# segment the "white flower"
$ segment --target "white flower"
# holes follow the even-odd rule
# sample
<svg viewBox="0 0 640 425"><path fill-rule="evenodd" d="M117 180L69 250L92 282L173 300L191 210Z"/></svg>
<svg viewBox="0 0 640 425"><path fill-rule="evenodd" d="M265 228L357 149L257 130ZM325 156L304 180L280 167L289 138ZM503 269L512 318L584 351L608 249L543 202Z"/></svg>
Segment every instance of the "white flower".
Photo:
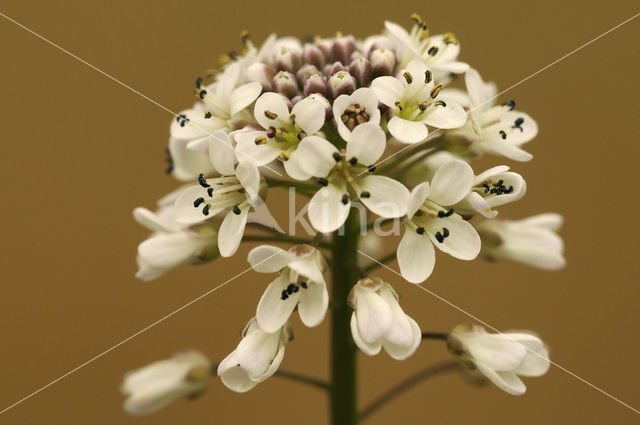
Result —
<svg viewBox="0 0 640 425"><path fill-rule="evenodd" d="M471 260L477 257L481 247L481 240L473 226L456 213L453 208L446 208L459 202L470 192L474 178L473 169L462 160L453 160L440 167L431 181L431 185L427 182L421 183L412 190L407 213L407 220L404 224L405 232L397 250L397 258L402 276L409 282L419 283L425 280L431 275L435 262L434 245L443 251L461 260Z"/></svg>
<svg viewBox="0 0 640 425"><path fill-rule="evenodd" d="M184 189L175 201L175 216L177 221L181 223L195 223L203 221L223 211L228 211L223 220L219 230L218 239L218 245L221 255L225 257L233 255L237 249L242 239L250 210L263 204L258 195L260 187L260 175L255 165L247 161L240 161L235 170L235 175L230 175L206 179L201 174L198 179L199 184Z"/></svg>
<svg viewBox="0 0 640 425"><path fill-rule="evenodd" d="M308 214L312 225L318 230L325 233L331 232L339 228L347 218L351 205L349 191L350 187L365 206L379 216L389 218L400 217L405 215L409 192L400 182L384 176L371 175L366 171L374 171L372 165L381 157L386 145L386 138L384 133L376 123L366 123L357 126L352 132L346 147L346 151L341 154L335 146L323 139L308 137L301 142L298 148L298 154L303 157L310 175L321 178L317 181L323 186L311 199L308 206Z"/></svg>
<svg viewBox="0 0 640 425"><path fill-rule="evenodd" d="M403 311L398 302L400 295L387 283L383 282L379 277L362 279L353 287L349 296L349 304L354 310L350 321L352 335L357 346L367 355L377 355L383 346L386 352L393 358L397 360L403 360L409 357L417 350L422 338L421 331L417 323Z"/></svg>
<svg viewBox="0 0 640 425"><path fill-rule="evenodd" d="M254 113L255 119L265 130L245 131L236 134L237 148L236 146L238 160L250 160L257 166L265 165L278 158L284 162L285 169L292 178L304 181L310 177L306 170L305 164L300 158L296 150L301 141L308 137L320 138L314 135L324 126L325 116L324 105L314 98L306 98L295 104L290 112L285 100L280 94L268 92L262 95L256 102Z"/></svg>
<svg viewBox="0 0 640 425"><path fill-rule="evenodd" d="M378 99L374 90L370 88L359 88L349 95L344 94L339 96L333 103L333 114L338 132L343 139L348 142L354 128L361 124L368 122L378 125L380 122L380 111L378 108Z"/></svg>
<svg viewBox="0 0 640 425"><path fill-rule="evenodd" d="M285 351L285 346L293 339L293 335L286 325L271 334L260 329L255 318L249 321L242 333L242 339L235 350L228 355L218 366L217 373L223 382L229 389L240 393L248 391L271 376L276 372L282 361Z"/></svg>
<svg viewBox="0 0 640 425"><path fill-rule="evenodd" d="M308 245L296 245L286 251L274 246L262 245L251 250L248 256L248 260L254 270L261 273L280 273L280 276L269 285L261 298L257 308L256 318L260 327L267 332L273 332L285 324L296 307L303 323L310 328L319 325L324 318L328 307L328 293L323 275L327 268L327 264L322 255L318 250Z"/></svg>
<svg viewBox="0 0 640 425"><path fill-rule="evenodd" d="M388 131L399 141L405 143L416 143L425 139L429 134L427 125L439 128L448 129L460 127L466 122L466 114L463 108L453 100L438 97L443 85L435 85L432 73L428 66L419 61L412 61L407 66L405 70L401 71L399 79L389 76L378 77L371 83L371 87L377 95L380 102L388 106L393 111L393 116L388 123Z"/></svg>
<svg viewBox="0 0 640 425"><path fill-rule="evenodd" d="M515 102L511 101L501 105L493 105L497 90L494 84L484 82L476 70L470 69L465 75L465 79L468 95L463 95L458 91L447 90L444 94L461 102L469 111L470 120L461 128L447 131L446 136L452 143L467 146L469 150L477 154L486 153L503 156L516 161L529 161L533 156L520 148L537 135L538 127L535 121L527 114L513 110Z"/></svg>
<svg viewBox="0 0 640 425"><path fill-rule="evenodd" d="M181 397L193 397L198 395L206 389L211 375L211 364L205 356L195 351L189 351L176 354L173 358L155 362L135 371L129 372L125 377L120 390L128 397L124 404L125 411L133 415L139 416L156 412L174 400Z"/></svg>
<svg viewBox="0 0 640 425"><path fill-rule="evenodd" d="M488 218L494 217L499 213L492 208L516 201L522 198L526 191L526 184L523 178L518 174L513 172L509 172L509 166L496 166L482 173L475 177L471 191L463 200L454 206L454 209L459 212L472 213L477 212Z"/></svg>
<svg viewBox="0 0 640 425"><path fill-rule="evenodd" d="M544 375L550 367L548 352L542 341L534 335L524 332L517 333L509 332L498 334L488 334L483 327L475 325L459 325L450 334L447 341L450 351L463 364L475 368L501 389L513 395L521 395L526 391L526 387L519 376L536 377Z"/></svg>
<svg viewBox="0 0 640 425"><path fill-rule="evenodd" d="M556 270L564 267L566 261L563 255L564 245L562 238L555 233L560 229L563 219L559 214L547 213L529 217L525 219L510 221L491 220L483 222L478 225L478 230L482 237L482 255L492 260L505 258L520 262L538 268L550 270Z"/></svg>
<svg viewBox="0 0 640 425"><path fill-rule="evenodd" d="M145 281L154 279L180 265L199 262L202 254L206 253L208 258L217 256L215 248L217 240L217 233L214 227L202 227L195 229L190 229L188 225L182 224L175 221L173 203L176 195L172 194L161 201L159 209L155 213L145 208L135 208L133 214L136 221L155 233L139 245L137 261L139 268L136 277Z"/></svg>
<svg viewBox="0 0 640 425"><path fill-rule="evenodd" d="M411 16L415 23L410 34L400 25L387 21L385 23L385 27L391 37L396 40L401 51L401 59L400 66L405 66L410 60L419 59L427 65L433 70L436 79L439 79L451 73L457 74L466 72L469 68L468 64L457 61L460 49L460 44L456 38L452 33L448 33L441 35L430 36L425 23L415 14Z"/></svg>

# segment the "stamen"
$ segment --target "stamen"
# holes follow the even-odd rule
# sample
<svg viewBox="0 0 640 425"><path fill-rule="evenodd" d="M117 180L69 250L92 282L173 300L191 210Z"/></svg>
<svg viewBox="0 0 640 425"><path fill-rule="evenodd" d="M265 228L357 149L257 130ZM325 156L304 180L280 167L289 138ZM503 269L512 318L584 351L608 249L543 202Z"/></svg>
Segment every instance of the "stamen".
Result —
<svg viewBox="0 0 640 425"><path fill-rule="evenodd" d="M349 164L353 166L355 166L358 162L356 157L352 157L349 161Z"/></svg>
<svg viewBox="0 0 640 425"><path fill-rule="evenodd" d="M394 103L397 108L401 111L403 110L403 103L399 100Z"/></svg>
<svg viewBox="0 0 640 425"><path fill-rule="evenodd" d="M205 199L202 197L200 197L196 199L193 204L195 208L198 208L203 202L204 204Z"/></svg>
<svg viewBox="0 0 640 425"><path fill-rule="evenodd" d="M434 103L435 106L439 106L446 107L446 103L443 101L439 100Z"/></svg>
<svg viewBox="0 0 640 425"><path fill-rule="evenodd" d="M338 152L334 152L332 156L335 162L339 162L341 161L341 157L339 153Z"/></svg>
<svg viewBox="0 0 640 425"><path fill-rule="evenodd" d="M302 140L307 134L304 130L300 129L297 134L297 138L298 140Z"/></svg>
<svg viewBox="0 0 640 425"><path fill-rule="evenodd" d="M438 47L434 46L432 46L427 52L429 55L433 57L434 56L438 53L439 50Z"/></svg>
<svg viewBox="0 0 640 425"><path fill-rule="evenodd" d="M308 287L306 282L302 281L301 283L300 281L300 285L303 289L307 289Z"/></svg>
<svg viewBox="0 0 640 425"><path fill-rule="evenodd" d="M454 34L450 32L448 32L443 35L443 42L445 42L445 44L458 44L458 41Z"/></svg>
<svg viewBox="0 0 640 425"><path fill-rule="evenodd" d="M425 231L424 227L418 227L416 230L417 233L421 235L422 235L426 232Z"/></svg>
<svg viewBox="0 0 640 425"><path fill-rule="evenodd" d="M442 229L443 231L443 238L445 238L449 236L450 234L449 230L447 229L449 228L444 228Z"/></svg>
<svg viewBox="0 0 640 425"><path fill-rule="evenodd" d="M295 125L295 122L296 118L295 114L290 114L289 119L289 120L291 124L291 125Z"/></svg>
<svg viewBox="0 0 640 425"><path fill-rule="evenodd" d="M213 197L213 193L214 189L212 187L208 187L210 188L207 188L207 192L209 197Z"/></svg>
<svg viewBox="0 0 640 425"><path fill-rule="evenodd" d="M376 166L374 165L369 165L367 168L370 173L371 173L375 172L376 168Z"/></svg>
<svg viewBox="0 0 640 425"><path fill-rule="evenodd" d="M203 78L202 77L198 77L196 80L195 84L196 88L200 88L202 84L203 80Z"/></svg>
<svg viewBox="0 0 640 425"><path fill-rule="evenodd" d="M243 30L240 35L242 43L246 46L248 44L249 40L249 33L247 30Z"/></svg>
<svg viewBox="0 0 640 425"><path fill-rule="evenodd" d="M200 90L198 94L200 99L203 99L204 97L207 93L207 91L203 89L201 90Z"/></svg>
<svg viewBox="0 0 640 425"><path fill-rule="evenodd" d="M512 99L509 100L509 101L502 104L502 106L508 106L510 111L514 109L515 107L515 101Z"/></svg>
<svg viewBox="0 0 640 425"><path fill-rule="evenodd" d="M524 131L522 127L520 126L523 124L524 120L525 119L521 117L517 119L516 118L514 125L513 124L512 128L518 128L522 132Z"/></svg>
<svg viewBox="0 0 640 425"><path fill-rule="evenodd" d="M348 194L344 194L342 197L341 202L343 205L347 205L349 202L349 198Z"/></svg>
<svg viewBox="0 0 640 425"><path fill-rule="evenodd" d="M505 140L507 137L507 135L505 131L503 130L502 130L498 133L500 134L502 139Z"/></svg>
<svg viewBox="0 0 640 425"><path fill-rule="evenodd" d="M432 72L430 70L426 70L425 73L425 83L428 84L433 80Z"/></svg>
<svg viewBox="0 0 640 425"><path fill-rule="evenodd" d="M265 117L269 119L274 120L278 117L277 114L274 113L270 111L266 110L264 112Z"/></svg>
<svg viewBox="0 0 640 425"><path fill-rule="evenodd" d="M403 75L403 76L408 84L411 84L413 82L413 78L411 74L409 72L405 72Z"/></svg>
<svg viewBox="0 0 640 425"><path fill-rule="evenodd" d="M444 236L439 232L438 231L435 235L436 240L440 243L443 243L444 241Z"/></svg>
<svg viewBox="0 0 640 425"><path fill-rule="evenodd" d="M283 161L288 161L290 157L289 153L287 151L283 151L279 154L278 158Z"/></svg>
<svg viewBox="0 0 640 425"><path fill-rule="evenodd" d="M211 186L206 182L206 181L204 177L204 173L203 175L202 173L198 175L198 182L201 186L207 188Z"/></svg>
<svg viewBox="0 0 640 425"><path fill-rule="evenodd" d="M210 119L212 117L212 113L208 111L206 111L204 115L205 120L206 119Z"/></svg>
<svg viewBox="0 0 640 425"><path fill-rule="evenodd" d="M238 205L236 205L238 204L234 205L232 211L233 209L234 214L239 215L241 214L241 211Z"/></svg>
<svg viewBox="0 0 640 425"><path fill-rule="evenodd" d="M360 198L370 198L371 196L371 195L368 191L364 191L360 193Z"/></svg>
<svg viewBox="0 0 640 425"><path fill-rule="evenodd" d="M440 92L442 88L442 86L443 85L439 84L433 88L430 93L431 98L433 99L437 97Z"/></svg>
<svg viewBox="0 0 640 425"><path fill-rule="evenodd" d="M281 300L285 301L284 300L288 299L289 296L286 290L283 290L281 294Z"/></svg>
<svg viewBox="0 0 640 425"><path fill-rule="evenodd" d="M324 187L326 187L329 183L327 179L325 178L319 178L317 181L317 183Z"/></svg>
<svg viewBox="0 0 640 425"><path fill-rule="evenodd" d="M203 215L208 216L209 214L210 205L208 203L203 209Z"/></svg>
<svg viewBox="0 0 640 425"><path fill-rule="evenodd" d="M256 145L261 145L267 143L267 141L266 136L260 136L256 138L254 142L255 142Z"/></svg>

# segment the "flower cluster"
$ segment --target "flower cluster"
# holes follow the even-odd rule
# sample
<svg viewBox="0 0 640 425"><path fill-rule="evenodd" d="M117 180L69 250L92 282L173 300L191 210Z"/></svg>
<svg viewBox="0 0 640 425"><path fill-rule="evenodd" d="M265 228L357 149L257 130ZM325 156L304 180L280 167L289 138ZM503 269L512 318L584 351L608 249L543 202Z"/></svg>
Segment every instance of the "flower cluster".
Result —
<svg viewBox="0 0 640 425"><path fill-rule="evenodd" d="M237 392L246 392L276 372L292 337L289 321L295 311L304 325L312 327L322 323L330 303L324 275L328 268L323 250L326 235L342 228L353 207L359 207L361 218L378 217L376 223L393 221L403 232L395 253L403 279L416 284L426 281L433 272L437 250L467 262L481 256L492 260L507 258L550 270L564 265L562 240L556 234L562 218L552 213L517 221L497 220L498 208L523 197L527 188L523 177L504 164L476 173L469 162L485 154L515 161L529 161L532 157L522 146L537 136L537 123L528 115L515 109L515 102L496 103L497 86L483 81L478 71L458 59L461 44L453 34L431 35L421 18L414 14L411 31L387 21L383 33L362 40L340 34L306 41L272 35L258 49L243 32L244 52L225 55L222 67L195 80L196 103L176 116L170 126L168 172L186 185L161 200L156 213L140 207L133 212L136 220L154 232L138 249L139 279L150 280L180 265L200 263L234 255L251 225L280 241L286 241L265 203L268 191L278 187L293 187L310 199L305 207L310 224L318 233L286 250L267 244L252 249L247 259L255 272L275 274L275 279L266 287L236 349L216 367L225 386ZM418 323L400 308L398 292L390 283L363 273L361 281L353 282L349 300L335 300L353 307L351 330L356 345L368 356L384 349L393 359L406 359L416 351L423 336ZM447 338L451 351L462 364L476 368L500 387L515 395L525 391L517 375L538 376L546 371L549 355L539 339L528 334L489 335L476 327L455 329ZM182 388L160 398L149 394L143 398L162 405L175 393L187 395L202 388L185 380L189 369L173 360L166 378ZM138 413L152 410L138 408L142 395L134 395L130 410ZM127 379L126 391L135 393L136 374ZM365 238L380 228L365 225L361 237Z"/></svg>

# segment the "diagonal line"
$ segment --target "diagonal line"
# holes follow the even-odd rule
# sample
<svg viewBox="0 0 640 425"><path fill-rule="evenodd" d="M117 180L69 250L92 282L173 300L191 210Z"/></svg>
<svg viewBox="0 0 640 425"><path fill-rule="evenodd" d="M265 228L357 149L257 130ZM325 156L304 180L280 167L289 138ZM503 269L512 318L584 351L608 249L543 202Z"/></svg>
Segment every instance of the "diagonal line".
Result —
<svg viewBox="0 0 640 425"><path fill-rule="evenodd" d="M626 24L639 16L640 16L640 12L639 12L610 29L578 47L547 65L504 90L469 110L465 115L490 102L491 102L500 96L539 74L544 71L591 44ZM378 166L404 151L410 148L433 139L430 137L421 142L410 144L388 156L373 166ZM439 128L428 136L433 136L444 129ZM359 175L369 172L365 170L359 174ZM449 121L454 121L453 119Z"/></svg>
<svg viewBox="0 0 640 425"><path fill-rule="evenodd" d="M530 352L540 357L546 358L517 341L508 335L501 332L497 329L489 324L463 309L435 293L424 287L416 284L417 287L428 293L436 298L480 323L494 331L509 338L526 348ZM594 389L624 406L636 413L640 415L640 411L603 390L572 372L556 363L548 359L550 363L570 375ZM358 252L388 270L401 277L401 274L358 249Z"/></svg>
<svg viewBox="0 0 640 425"><path fill-rule="evenodd" d="M0 12L0 15L9 21L44 41L50 45L72 57L82 63L106 77L136 94L176 117L180 117L177 113L159 103L153 99L147 96L111 75L79 57L24 25L19 22ZM189 125L206 135L211 136L213 134L198 126L190 121L184 121ZM266 165L262 165L266 168L281 176L282 174ZM241 154L258 162L250 155L244 152L240 152ZM223 145L233 149L233 147L229 146L224 142Z"/></svg>
<svg viewBox="0 0 640 425"><path fill-rule="evenodd" d="M86 366L129 341L157 325L212 293L253 269L255 266L250 267L219 285L208 291L184 305L144 328L140 330L123 340L64 374L35 391L12 404L1 411L0 414L2 414L58 382L82 368ZM270 259L278 253L276 253L256 264L256 266Z"/></svg>

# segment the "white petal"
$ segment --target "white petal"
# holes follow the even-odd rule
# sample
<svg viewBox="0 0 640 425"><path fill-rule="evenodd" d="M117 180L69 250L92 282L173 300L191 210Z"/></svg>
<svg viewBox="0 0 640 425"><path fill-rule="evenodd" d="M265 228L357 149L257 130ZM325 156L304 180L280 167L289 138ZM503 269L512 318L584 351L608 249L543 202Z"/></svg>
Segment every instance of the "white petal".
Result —
<svg viewBox="0 0 640 425"><path fill-rule="evenodd" d="M474 174L472 169L466 162L459 160L453 160L440 167L436 172L431 183L431 193L428 198L443 206L448 206L456 204L460 201L470 192L474 179Z"/></svg>
<svg viewBox="0 0 640 425"><path fill-rule="evenodd" d="M302 288L299 290L300 294L300 297L298 305L298 312L303 323L308 327L313 327L319 325L324 318L328 307L328 292L325 283L307 282L307 289Z"/></svg>
<svg viewBox="0 0 640 425"><path fill-rule="evenodd" d="M435 252L432 243L425 234L421 235L407 227L397 250L397 258L402 276L408 281L412 283L420 283L426 280L432 273L435 263Z"/></svg>
<svg viewBox="0 0 640 425"><path fill-rule="evenodd" d="M288 175L294 179L302 181L309 179L311 176L304 165L301 161L302 155L296 150L291 153L289 159L283 163L285 170Z"/></svg>
<svg viewBox="0 0 640 425"><path fill-rule="evenodd" d="M500 371L514 371L523 364L527 351L526 347L504 334L481 334L472 336L468 343L469 350L474 360L477 365L481 364L493 370Z"/></svg>
<svg viewBox="0 0 640 425"><path fill-rule="evenodd" d="M257 307L257 311L256 318L261 329L267 332L271 333L275 332L283 326L289 318L298 302L302 288L297 292L290 294L284 301L282 298L282 291L285 290L290 283L288 279L288 273L284 273L269 284L262 296Z"/></svg>
<svg viewBox="0 0 640 425"><path fill-rule="evenodd" d="M333 154L338 152L337 148L332 144L323 138L316 136L310 136L303 139L298 146L295 152L302 167L311 175L317 177L326 177L336 163L333 158Z"/></svg>
<svg viewBox="0 0 640 425"><path fill-rule="evenodd" d="M253 381L258 383L263 381L272 376L276 372L280 365L283 359L285 351L285 345L280 345L279 349L266 372L258 377L253 377L251 378Z"/></svg>
<svg viewBox="0 0 640 425"><path fill-rule="evenodd" d="M500 141L481 141L483 142L474 143L473 148L483 152L506 157L515 161L525 162L530 161L533 157L533 155L514 145Z"/></svg>
<svg viewBox="0 0 640 425"><path fill-rule="evenodd" d="M301 259L293 261L289 264L289 268L294 271L298 273L302 276L314 282L321 283L325 283L322 273L321 269L322 265L317 256L321 255L318 251L316 256L316 254L309 255Z"/></svg>
<svg viewBox="0 0 640 425"><path fill-rule="evenodd" d="M519 146L535 138L538 132L538 126L535 120L529 115L523 112L517 111L508 111L500 116L500 123L512 123L519 119L523 119L523 123L521 125L522 131L514 128L509 134L506 140L508 143Z"/></svg>
<svg viewBox="0 0 640 425"><path fill-rule="evenodd" d="M379 101L394 110L396 107L395 102L401 99L404 91L404 86L400 80L390 76L383 76L375 79L371 82L371 87L375 92Z"/></svg>
<svg viewBox="0 0 640 425"><path fill-rule="evenodd" d="M212 163L217 172L223 175L234 175L235 171L234 167L235 163L235 151L228 134L221 130L214 132L209 139L209 154Z"/></svg>
<svg viewBox="0 0 640 425"><path fill-rule="evenodd" d="M532 377L536 377L544 375L549 370L550 366L548 351L544 347L533 352L528 351L524 362L516 371L517 375Z"/></svg>
<svg viewBox="0 0 640 425"><path fill-rule="evenodd" d="M478 366L478 370L497 386L504 391L513 395L521 395L525 393L526 387L519 377L514 372L497 372L479 364Z"/></svg>
<svg viewBox="0 0 640 425"><path fill-rule="evenodd" d="M236 139L237 143L236 148L236 156L238 160L245 161L245 160L252 161L255 165L260 166L267 164L276 159L283 150L271 144L256 144L255 141L257 137L265 136L265 131L246 131L236 135Z"/></svg>
<svg viewBox="0 0 640 425"><path fill-rule="evenodd" d="M210 210L208 215L206 216L202 213L203 207L194 207L194 201L201 197L208 199L208 195L204 187L197 185L184 189L177 198L175 202L174 215L177 222L186 224L197 223L214 216L222 210L220 208Z"/></svg>
<svg viewBox="0 0 640 425"><path fill-rule="evenodd" d="M219 230L218 239L218 245L221 257L231 257L237 250L243 236L247 220L248 208L242 208L240 214L236 214L232 211L228 212L223 221Z"/></svg>
<svg viewBox="0 0 640 425"><path fill-rule="evenodd" d="M134 219L140 224L155 232L170 232L181 229L180 226L176 223L169 220L166 220L149 210L142 207L138 207L134 209L133 214Z"/></svg>
<svg viewBox="0 0 640 425"><path fill-rule="evenodd" d="M465 84L471 100L474 106L480 110L487 109L489 105L487 101L496 95L496 85L492 83L485 83L482 79L478 71L474 69L468 69L465 74Z"/></svg>
<svg viewBox="0 0 640 425"><path fill-rule="evenodd" d="M254 110L254 117L263 128L268 129L271 125L279 129L281 126L277 119L288 121L289 117L289 109L283 96L279 94L271 92L268 92L261 95L256 102ZM270 119L265 114L267 111L276 115L276 119Z"/></svg>
<svg viewBox="0 0 640 425"><path fill-rule="evenodd" d="M490 204L478 193L474 191L469 193L462 202L464 204L471 205L472 209L488 218L492 218L497 215L497 211L493 211Z"/></svg>
<svg viewBox="0 0 640 425"><path fill-rule="evenodd" d="M433 108L424 120L425 123L436 128L449 129L461 127L467 122L467 113L462 107L462 106L452 100L441 98L439 95L437 99L445 101L446 106L434 106Z"/></svg>
<svg viewBox="0 0 640 425"><path fill-rule="evenodd" d="M388 123L388 130L393 137L400 142L410 144L419 142L425 139L428 135L428 130L426 126L423 122L406 120L395 115Z"/></svg>
<svg viewBox="0 0 640 425"><path fill-rule="evenodd" d="M547 229L553 231L559 231L563 223L563 218L560 214L554 213L544 213L537 215L533 216L517 221L518 224L529 226L542 228Z"/></svg>
<svg viewBox="0 0 640 425"><path fill-rule="evenodd" d="M429 231L427 233L434 245L442 251L462 260L472 260L476 258L479 253L481 246L481 241L479 236L474 227L469 223L456 214L450 217L438 218L437 224L443 227L438 231L443 232L442 228L449 229L449 235L445 237L442 243L438 242L433 233Z"/></svg>
<svg viewBox="0 0 640 425"><path fill-rule="evenodd" d="M357 179L357 183L361 191L358 195L360 196L360 200L366 207L379 216L389 218L395 218L400 217L406 214L408 204L410 195L408 189L401 183L391 178L385 176L369 175ZM361 196L363 192L368 192L370 196L366 197Z"/></svg>
<svg viewBox="0 0 640 425"><path fill-rule="evenodd" d="M250 199L255 199L258 195L260 180L260 175L258 170L254 164L248 161L240 161L236 169L235 173L238 179L244 188L246 192Z"/></svg>
<svg viewBox="0 0 640 425"><path fill-rule="evenodd" d="M169 149L174 167L174 174L181 180L192 180L196 178L198 174L202 173L206 174L213 171L213 166L207 152L199 151L194 151L187 148L188 141L174 138L171 138L169 142Z"/></svg>
<svg viewBox="0 0 640 425"><path fill-rule="evenodd" d="M305 131L307 135L312 135L320 130L324 124L325 118L325 114L324 105L315 99L309 98L305 98L294 105L292 109L291 114L295 115L295 121L298 126Z"/></svg>
<svg viewBox="0 0 640 425"><path fill-rule="evenodd" d="M350 324L353 339L356 344L361 351L370 356L376 355L380 352L382 345L381 341L376 341L371 343L364 340L360 334L357 323L356 313L354 312L351 317Z"/></svg>
<svg viewBox="0 0 640 425"><path fill-rule="evenodd" d="M248 255L248 261L253 269L255 271L261 273L272 273L280 271L287 266L290 262L294 260L294 256L290 253L278 247L269 245L261 245L251 250Z"/></svg>
<svg viewBox="0 0 640 425"><path fill-rule="evenodd" d="M238 87L231 92L230 103L230 112L232 116L241 111L255 101L262 91L262 85L258 82L252 82Z"/></svg>
<svg viewBox="0 0 640 425"><path fill-rule="evenodd" d="M347 194L346 189L334 184L329 184L328 186L321 189L313 196L308 205L308 214L310 221L314 228L323 233L330 233L339 228L345 221L349 213L351 202L349 201L345 204L342 203L343 195Z"/></svg>
<svg viewBox="0 0 640 425"><path fill-rule="evenodd" d="M383 341L383 346L389 355L396 360L405 360L414 354L421 342L422 338L422 334L419 326L416 321L407 315L406 317L411 328L411 339L408 345L402 344L397 344L394 342L385 338Z"/></svg>
<svg viewBox="0 0 640 425"><path fill-rule="evenodd" d="M250 379L260 378L268 370L279 349L278 342L279 342L280 332L276 333L268 333L262 330L257 330L246 335L238 345L236 352L236 356L240 365L247 373Z"/></svg>
<svg viewBox="0 0 640 425"><path fill-rule="evenodd" d="M251 380L248 375L240 366L236 355L236 351L232 351L218 366L217 372L225 386L226 386L233 391L240 393L246 392L255 387L257 383Z"/></svg>
<svg viewBox="0 0 640 425"><path fill-rule="evenodd" d="M423 204L428 197L431 192L430 185L427 181L419 184L411 191L409 200L407 206L407 216L410 220L413 216Z"/></svg>
<svg viewBox="0 0 640 425"><path fill-rule="evenodd" d="M177 233L161 234L152 237L142 242L138 248L138 254L143 262L153 267L158 268L169 269L180 265L194 258L196 254L214 241L214 239L198 237L185 232L175 232Z"/></svg>
<svg viewBox="0 0 640 425"><path fill-rule="evenodd" d="M363 340L369 343L373 343L381 340L392 324L393 318L391 308L380 295L373 291L364 290L356 288L357 293L355 297L356 304L355 309L356 318L359 334Z"/></svg>
<svg viewBox="0 0 640 425"><path fill-rule="evenodd" d="M365 165L372 165L378 160L385 150L386 144L386 136L383 130L377 124L371 123L365 123L357 126L352 132L346 147L346 159L349 160L356 158L358 163Z"/></svg>

